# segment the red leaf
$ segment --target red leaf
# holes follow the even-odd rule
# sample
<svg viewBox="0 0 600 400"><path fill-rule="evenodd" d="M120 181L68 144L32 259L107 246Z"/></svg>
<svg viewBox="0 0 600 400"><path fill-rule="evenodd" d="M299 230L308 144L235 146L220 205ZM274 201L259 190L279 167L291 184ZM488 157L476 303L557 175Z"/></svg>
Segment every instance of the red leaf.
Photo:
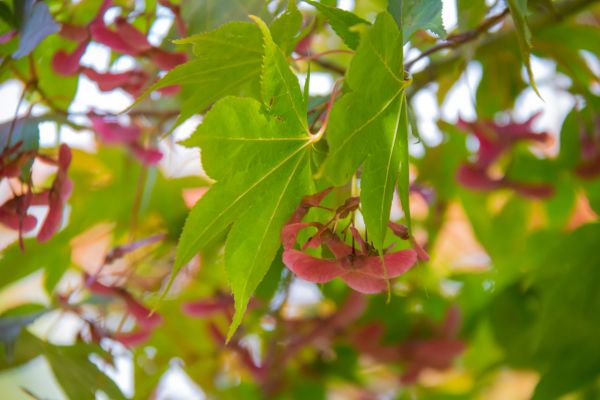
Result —
<svg viewBox="0 0 600 400"><path fill-rule="evenodd" d="M137 321L140 326L148 330L151 330L162 322L162 317L156 313L152 313L149 309L139 302L128 292L124 288L109 286L105 285L86 275L86 285L91 292L97 294L109 297L114 297L122 299L125 303L127 309Z"/></svg>
<svg viewBox="0 0 600 400"><path fill-rule="evenodd" d="M226 298L201 300L194 302L184 303L182 307L184 313L191 316L198 317L206 317L229 310L234 305L233 300L230 296Z"/></svg>
<svg viewBox="0 0 600 400"><path fill-rule="evenodd" d="M154 165L158 163L162 159L163 155L161 151L157 149L153 148L145 148L138 143L131 143L129 148L135 157L141 162L146 165Z"/></svg>
<svg viewBox="0 0 600 400"><path fill-rule="evenodd" d="M310 226L319 227L320 225L316 223L290 223L285 225L282 231L282 243L284 250L287 250L293 248L296 242L297 236L299 231Z"/></svg>
<svg viewBox="0 0 600 400"><path fill-rule="evenodd" d="M35 193L32 194L30 204L33 205L43 205L47 206L49 202L49 195L50 191L49 189L41 192Z"/></svg>
<svg viewBox="0 0 600 400"><path fill-rule="evenodd" d="M599 175L600 175L600 152L595 157L588 160L584 162L576 167L575 172L580 178L589 180L593 179Z"/></svg>
<svg viewBox="0 0 600 400"><path fill-rule="evenodd" d="M365 242L356 228L352 226L350 228L352 236L354 239L359 245L361 249L362 254L367 255L368 255L370 250L369 245Z"/></svg>
<svg viewBox="0 0 600 400"><path fill-rule="evenodd" d="M160 69L165 70L170 70L175 67L187 61L187 55L182 52L174 52L172 53L159 48L154 48L148 53L150 58Z"/></svg>
<svg viewBox="0 0 600 400"><path fill-rule="evenodd" d="M465 345L462 341L455 339L434 338L428 340L418 341L407 344L405 352L412 361L426 368L444 369L450 367L454 359L464 351Z"/></svg>
<svg viewBox="0 0 600 400"><path fill-rule="evenodd" d="M122 38L120 34L109 29L105 25L101 19L90 24L90 28L91 37L97 42L105 45L118 52L134 56L138 55L142 52L140 50L132 46Z"/></svg>
<svg viewBox="0 0 600 400"><path fill-rule="evenodd" d="M294 249L289 249L283 252L283 263L292 271L301 278L308 281L316 283L322 283L327 282L344 273L338 261L332 260L323 260Z"/></svg>
<svg viewBox="0 0 600 400"><path fill-rule="evenodd" d="M63 23L60 30L59 34L66 39L79 42L83 42L84 40L88 39L89 35L88 31L86 27L67 23Z"/></svg>
<svg viewBox="0 0 600 400"><path fill-rule="evenodd" d="M373 277L368 275L357 273L351 271L345 273L347 274L341 276L342 280L351 288L356 291L365 294L373 294L382 292L387 289L387 284L386 280L378 278Z"/></svg>
<svg viewBox="0 0 600 400"><path fill-rule="evenodd" d="M116 31L123 41L127 43L130 47L141 53L142 52L149 50L152 48L145 35L134 26L129 23L125 18L120 17L115 20L117 30Z"/></svg>
<svg viewBox="0 0 600 400"><path fill-rule="evenodd" d="M3 44L8 42L14 38L17 34L17 31L13 30L1 35L0 36L0 44Z"/></svg>
<svg viewBox="0 0 600 400"><path fill-rule="evenodd" d="M112 340L113 339L128 347L133 347L138 346L142 344L148 340L152 334L152 330L148 329L139 330L139 331L124 333L119 333L112 336Z"/></svg>
<svg viewBox="0 0 600 400"><path fill-rule="evenodd" d="M350 286L350 287L362 293L378 293L387 289L386 272L389 279L396 277L406 272L416 263L417 257L416 252L411 249L407 249L385 255L383 258L383 264L380 256L367 256L361 255L353 257L349 257L342 262L342 267L348 271L340 277Z"/></svg>
<svg viewBox="0 0 600 400"><path fill-rule="evenodd" d="M440 335L443 337L453 337L457 335L460 329L462 321L460 310L457 306L454 305L449 308L447 312L443 323L440 329Z"/></svg>
<svg viewBox="0 0 600 400"><path fill-rule="evenodd" d="M48 191L47 196L48 212L37 236L38 242L44 242L48 240L59 230L62 223L65 205L72 192L73 186L72 180L68 178L67 171L72 159L72 154L69 146L65 144L61 144L57 161L58 171L53 183L52 188Z"/></svg>
<svg viewBox="0 0 600 400"><path fill-rule="evenodd" d="M96 82L100 91L110 91L117 88L121 88L135 95L133 90L138 91L144 86L148 79L148 75L144 71L138 70L133 70L121 73L101 73L86 67L82 67L82 72L91 80Z"/></svg>
<svg viewBox="0 0 600 400"><path fill-rule="evenodd" d="M312 41L312 34L308 34L298 42L294 51L298 54L302 56L306 56L310 54L310 52Z"/></svg>
<svg viewBox="0 0 600 400"><path fill-rule="evenodd" d="M408 229L405 225L398 224L390 221L388 224L389 227L395 235L399 237L404 240L408 240L410 238L409 234Z"/></svg>
<svg viewBox="0 0 600 400"><path fill-rule="evenodd" d="M418 242L413 238L411 241L412 246L415 251L417 255L418 260L424 262L429 261L429 256L428 254Z"/></svg>
<svg viewBox="0 0 600 400"><path fill-rule="evenodd" d="M127 309L132 315L136 320L139 325L143 327L148 329L152 329L162 323L162 317L158 313L154 313L149 309L135 299L127 292L123 292L122 298L125 302Z"/></svg>
<svg viewBox="0 0 600 400"><path fill-rule="evenodd" d="M6 207L6 204L0 207L0 223L11 229L16 231L27 232L32 230L36 227L37 223L36 217L27 214L23 215L19 215L16 211Z"/></svg>
<svg viewBox="0 0 600 400"><path fill-rule="evenodd" d="M40 242L44 242L50 239L60 228L63 218L64 202L60 193L53 191L49 195L49 202L48 211L44 221L37 235L37 240Z"/></svg>
<svg viewBox="0 0 600 400"><path fill-rule="evenodd" d="M91 80L96 82L98 86L101 91L109 91L121 86L126 83L129 79L129 73L101 73L94 70L90 68L84 67L82 70L83 74Z"/></svg>
<svg viewBox="0 0 600 400"><path fill-rule="evenodd" d="M322 241L329 249L334 255L338 259L350 256L353 252L352 247L348 245L344 242L336 235L331 232L332 231L326 230L321 236Z"/></svg>
<svg viewBox="0 0 600 400"><path fill-rule="evenodd" d="M536 113L529 119L523 123L509 122L508 124L500 125L493 121L482 121L468 122L458 118L457 126L473 133L477 138L479 142L478 158L475 164L480 167L485 168L492 164L503 152L507 150L516 142L522 140L529 140L541 142L545 142L550 139L550 135L545 132L538 133L533 131L532 126L533 122L539 117L540 113Z"/></svg>
<svg viewBox="0 0 600 400"><path fill-rule="evenodd" d="M547 132L537 132L533 131L533 123L541 116L541 112L537 112L530 117L529 119L522 123L514 122L512 121L504 125L494 124L494 128L501 139L507 139L511 142L514 142L518 140L526 140L542 142L547 142L551 137Z"/></svg>
<svg viewBox="0 0 600 400"><path fill-rule="evenodd" d="M58 162L59 172L60 173L65 173L68 168L69 167L72 160L72 154L71 150L69 146L63 143L59 148Z"/></svg>
<svg viewBox="0 0 600 400"><path fill-rule="evenodd" d="M162 95L166 96L170 96L175 95L180 92L182 86L178 85L169 85L171 86L162 87L156 90L156 91Z"/></svg>
<svg viewBox="0 0 600 400"><path fill-rule="evenodd" d="M52 60L52 65L53 69L57 74L67 76L71 76L77 74L79 70L80 64L80 60L85 51L87 47L87 42L83 42L71 53L67 53L63 50L60 50L55 53Z"/></svg>
<svg viewBox="0 0 600 400"><path fill-rule="evenodd" d="M136 142L140 137L142 132L140 127L135 125L125 126L113 121L108 121L100 116L90 115L90 119L93 128L100 137L105 143L116 144L129 143Z"/></svg>
<svg viewBox="0 0 600 400"><path fill-rule="evenodd" d="M478 191L488 191L500 188L504 185L501 180L495 180L489 177L484 169L470 164L462 164L457 171L456 180L462 185L470 189Z"/></svg>
<svg viewBox="0 0 600 400"><path fill-rule="evenodd" d="M550 197L554 194L554 187L550 185L546 184L534 184L518 182L507 182L506 186L511 188L521 195L528 198L537 199L546 199Z"/></svg>
<svg viewBox="0 0 600 400"><path fill-rule="evenodd" d="M121 297L123 290L119 288L105 285L99 282L92 277L85 275L86 286L92 293L108 297Z"/></svg>
<svg viewBox="0 0 600 400"><path fill-rule="evenodd" d="M301 222L305 216L312 207L318 207L322 201L331 191L334 187L329 187L321 192L303 197L299 206L295 211L288 223L292 223Z"/></svg>

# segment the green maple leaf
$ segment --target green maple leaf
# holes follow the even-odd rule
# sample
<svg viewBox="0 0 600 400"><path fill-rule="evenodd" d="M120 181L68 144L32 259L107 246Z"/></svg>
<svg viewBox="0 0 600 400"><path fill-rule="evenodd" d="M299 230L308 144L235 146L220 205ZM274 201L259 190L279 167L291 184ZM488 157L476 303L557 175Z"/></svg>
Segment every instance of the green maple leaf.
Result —
<svg viewBox="0 0 600 400"><path fill-rule="evenodd" d="M179 44L192 44L195 58L169 71L163 78L148 89L145 94L138 99L136 103L153 91L162 88L173 85L181 85L184 98L182 103L180 115L173 127L174 128L193 115L202 112L216 101L225 96L242 94L258 99L260 95L260 89L258 85L261 69L263 53L261 34L255 24L247 22L230 22L213 31L196 35L175 42Z"/></svg>
<svg viewBox="0 0 600 400"><path fill-rule="evenodd" d="M394 18L399 27L402 29L404 41L408 41L415 32L421 29L426 29L445 39L447 35L443 24L442 15L442 0L388 0L388 10Z"/></svg>
<svg viewBox="0 0 600 400"><path fill-rule="evenodd" d="M537 95L541 98L541 94L540 94L535 81L531 65L530 56L532 44L531 43L531 33L528 26L526 17L527 9L527 0L507 0L507 1L514 24L520 51L522 59L525 64L531 86Z"/></svg>
<svg viewBox="0 0 600 400"><path fill-rule="evenodd" d="M303 0L314 7L327 18L331 27L350 49L356 49L359 43L359 33L353 30L356 26L361 24L370 25L370 23L351 12L310 0Z"/></svg>
<svg viewBox="0 0 600 400"><path fill-rule="evenodd" d="M332 110L327 135L330 151L321 171L338 186L347 182L356 171L360 164L364 162L361 179L361 195L362 209L370 237L378 249L382 250L395 185L398 179L401 168L407 172L407 127L405 107L405 89L408 83L404 78L402 44L402 35L392 17L387 13L381 13L374 24L363 37L349 68L346 78L346 82L351 91L335 104ZM407 186L408 182L403 180L402 185Z"/></svg>
<svg viewBox="0 0 600 400"><path fill-rule="evenodd" d="M177 251L174 274L205 246L215 240L231 227L225 246L226 273L234 295L236 310L228 337L234 333L240 323L250 297L266 273L280 245L280 233L302 196L313 191L310 163L312 145L317 139L309 133L306 117L306 106L297 78L290 69L281 49L274 43L268 27L256 17L256 22L262 32L264 47L261 91L263 103L250 98L227 97L216 103L206 115L203 122L185 144L201 148L203 166L208 174L217 181L195 206L186 221Z"/></svg>
<svg viewBox="0 0 600 400"><path fill-rule="evenodd" d="M282 13L279 17L274 20L270 27L271 33L274 40L281 49L287 54L291 53L295 47L299 39L297 35L298 32L302 26L303 17L297 7L295 0L288 0L288 5L286 11Z"/></svg>

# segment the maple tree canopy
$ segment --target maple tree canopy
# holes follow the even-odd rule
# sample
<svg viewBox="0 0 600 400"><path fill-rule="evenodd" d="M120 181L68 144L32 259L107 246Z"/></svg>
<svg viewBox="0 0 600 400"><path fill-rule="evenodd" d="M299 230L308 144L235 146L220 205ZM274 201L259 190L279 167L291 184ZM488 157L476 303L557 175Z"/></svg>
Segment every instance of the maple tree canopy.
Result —
<svg viewBox="0 0 600 400"><path fill-rule="evenodd" d="M600 2L596 0L83 0L3 0L0 4L0 245L0 392L4 398L426 399L512 398L517 399L600 398L600 251ZM172 384L171 377L185 378L186 385Z"/></svg>

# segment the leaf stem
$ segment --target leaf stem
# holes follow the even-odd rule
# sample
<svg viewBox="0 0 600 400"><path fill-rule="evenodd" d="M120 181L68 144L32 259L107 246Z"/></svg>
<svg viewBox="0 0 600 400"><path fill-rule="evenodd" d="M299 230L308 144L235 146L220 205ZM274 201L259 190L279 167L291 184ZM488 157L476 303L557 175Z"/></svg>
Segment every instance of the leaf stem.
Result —
<svg viewBox="0 0 600 400"><path fill-rule="evenodd" d="M343 78L335 83L326 107L324 120L319 130L315 134L311 135L310 142L313 144L321 140L327 128L330 115L330 112L332 108L336 98L339 92L339 85Z"/></svg>

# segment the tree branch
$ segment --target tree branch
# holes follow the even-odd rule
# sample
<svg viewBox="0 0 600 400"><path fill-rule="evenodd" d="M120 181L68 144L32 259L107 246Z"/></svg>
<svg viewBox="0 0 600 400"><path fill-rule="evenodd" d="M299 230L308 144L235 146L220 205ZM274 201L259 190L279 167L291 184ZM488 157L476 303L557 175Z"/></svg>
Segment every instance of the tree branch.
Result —
<svg viewBox="0 0 600 400"><path fill-rule="evenodd" d="M541 31L546 28L579 12L594 4L599 2L600 0L566 0L555 5L555 13L539 15L530 19L529 27L533 33ZM409 88L408 96L411 96L428 84L436 80L441 76L448 72L452 71L451 65L461 58L461 54L454 53L448 57L433 62L422 71L413 75L413 83ZM489 35L486 39L482 40L479 47L492 46L515 34L514 28Z"/></svg>
<svg viewBox="0 0 600 400"><path fill-rule="evenodd" d="M474 29L469 31L448 36L447 40L432 47L426 50L416 57L405 64L405 69L409 71L416 62L434 53L444 49L455 48L474 40L486 32L492 27L504 19L509 13L509 9L507 8L501 13L493 16L483 21L479 26Z"/></svg>

